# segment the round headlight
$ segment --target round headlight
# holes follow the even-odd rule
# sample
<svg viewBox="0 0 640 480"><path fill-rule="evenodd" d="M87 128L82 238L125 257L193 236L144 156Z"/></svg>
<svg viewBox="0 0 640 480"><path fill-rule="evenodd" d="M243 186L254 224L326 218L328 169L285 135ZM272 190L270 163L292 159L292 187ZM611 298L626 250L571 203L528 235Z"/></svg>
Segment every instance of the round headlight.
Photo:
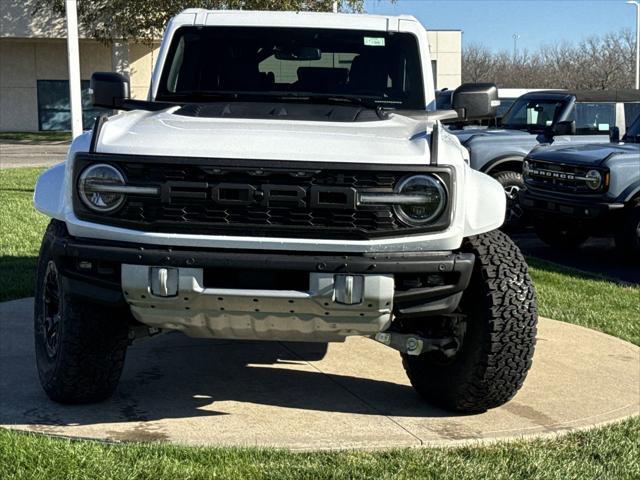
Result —
<svg viewBox="0 0 640 480"><path fill-rule="evenodd" d="M593 190L598 190L602 185L602 176L600 172L596 170L589 170L586 175L586 183L589 188Z"/></svg>
<svg viewBox="0 0 640 480"><path fill-rule="evenodd" d="M87 207L95 211L105 213L112 212L121 206L125 199L125 195L121 193L110 192L109 187L121 186L125 185L125 179L121 172L113 166L105 164L96 164L85 169L80 176L78 183L78 190L80 198Z"/></svg>
<svg viewBox="0 0 640 480"><path fill-rule="evenodd" d="M405 195L407 200L394 206L395 213L404 223L414 226L427 224L439 217L445 209L447 198L446 189L440 180L434 176L424 175L416 175L404 179L397 185L395 190L397 194Z"/></svg>

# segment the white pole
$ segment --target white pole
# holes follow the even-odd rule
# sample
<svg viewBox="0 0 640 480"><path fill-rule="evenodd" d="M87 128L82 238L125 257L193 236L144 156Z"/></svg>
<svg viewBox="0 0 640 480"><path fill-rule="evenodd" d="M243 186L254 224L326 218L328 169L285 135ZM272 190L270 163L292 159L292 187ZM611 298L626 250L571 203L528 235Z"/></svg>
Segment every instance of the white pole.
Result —
<svg viewBox="0 0 640 480"><path fill-rule="evenodd" d="M333 1L333 13L338 13L338 1Z"/></svg>
<svg viewBox="0 0 640 480"><path fill-rule="evenodd" d="M633 0L629 0L631 1L627 1L628 4L635 5L636 9L636 65L635 84L635 88L640 90L640 2Z"/></svg>
<svg viewBox="0 0 640 480"><path fill-rule="evenodd" d="M69 79L72 139L82 134L83 127L82 118L81 87L80 74L79 51L77 13L77 0L65 0L67 28L67 41L68 57Z"/></svg>

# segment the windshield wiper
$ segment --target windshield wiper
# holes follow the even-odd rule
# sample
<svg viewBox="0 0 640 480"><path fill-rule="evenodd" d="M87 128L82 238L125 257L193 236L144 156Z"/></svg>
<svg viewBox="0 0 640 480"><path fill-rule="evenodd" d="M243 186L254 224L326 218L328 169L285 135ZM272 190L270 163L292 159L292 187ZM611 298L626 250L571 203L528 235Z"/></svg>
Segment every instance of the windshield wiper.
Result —
<svg viewBox="0 0 640 480"><path fill-rule="evenodd" d="M181 91L162 95L161 99L165 101L190 101L199 100L222 99L226 100L233 99L237 99L244 93L240 92L210 91L211 90L190 90L188 91Z"/></svg>
<svg viewBox="0 0 640 480"><path fill-rule="evenodd" d="M308 101L315 103L339 105L349 104L375 110L380 118L384 117L384 106L402 105L401 101L386 100L376 96L349 95L337 94L321 94L310 92L285 92L271 91L265 92L243 91L191 90L165 94L157 100L183 103L190 102L224 100L242 101L250 98L270 101L276 100Z"/></svg>
<svg viewBox="0 0 640 480"><path fill-rule="evenodd" d="M340 104L352 104L373 109L380 107L380 103L388 103L376 96L349 95L339 94L322 94L310 92L287 92L285 93L279 93L278 98L284 100L309 100L315 103Z"/></svg>
<svg viewBox="0 0 640 480"><path fill-rule="evenodd" d="M338 105L351 104L374 110L380 119L385 119L387 116L384 107L380 103L401 104L401 102L397 102L382 100L378 97L374 96L345 95L339 94L319 94L303 92L290 92L285 95L281 95L280 99L286 100L290 99L295 100L309 100L314 103Z"/></svg>

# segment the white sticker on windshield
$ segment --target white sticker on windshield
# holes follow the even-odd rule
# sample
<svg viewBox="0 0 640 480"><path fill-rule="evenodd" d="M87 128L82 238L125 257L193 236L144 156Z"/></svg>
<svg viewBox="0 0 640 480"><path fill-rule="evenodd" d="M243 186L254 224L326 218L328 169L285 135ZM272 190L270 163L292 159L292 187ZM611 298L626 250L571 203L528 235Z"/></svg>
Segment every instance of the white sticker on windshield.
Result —
<svg viewBox="0 0 640 480"><path fill-rule="evenodd" d="M608 131L610 130L610 126L609 124L601 123L602 124L598 124L598 131Z"/></svg>
<svg viewBox="0 0 640 480"><path fill-rule="evenodd" d="M367 46L384 47L385 45L385 38L383 37L364 37L364 45Z"/></svg>

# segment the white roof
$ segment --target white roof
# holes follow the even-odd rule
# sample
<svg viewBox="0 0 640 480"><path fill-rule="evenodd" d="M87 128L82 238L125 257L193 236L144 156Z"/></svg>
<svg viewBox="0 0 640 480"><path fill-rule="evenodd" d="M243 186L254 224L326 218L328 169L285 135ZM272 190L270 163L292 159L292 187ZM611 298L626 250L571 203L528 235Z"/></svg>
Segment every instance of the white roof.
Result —
<svg viewBox="0 0 640 480"><path fill-rule="evenodd" d="M419 22L412 16L390 16L359 14L312 12L278 11L219 10L209 10L192 8L183 11L172 19L172 23L177 26L188 25L219 26L257 26L327 28L384 31L398 31L400 21Z"/></svg>

